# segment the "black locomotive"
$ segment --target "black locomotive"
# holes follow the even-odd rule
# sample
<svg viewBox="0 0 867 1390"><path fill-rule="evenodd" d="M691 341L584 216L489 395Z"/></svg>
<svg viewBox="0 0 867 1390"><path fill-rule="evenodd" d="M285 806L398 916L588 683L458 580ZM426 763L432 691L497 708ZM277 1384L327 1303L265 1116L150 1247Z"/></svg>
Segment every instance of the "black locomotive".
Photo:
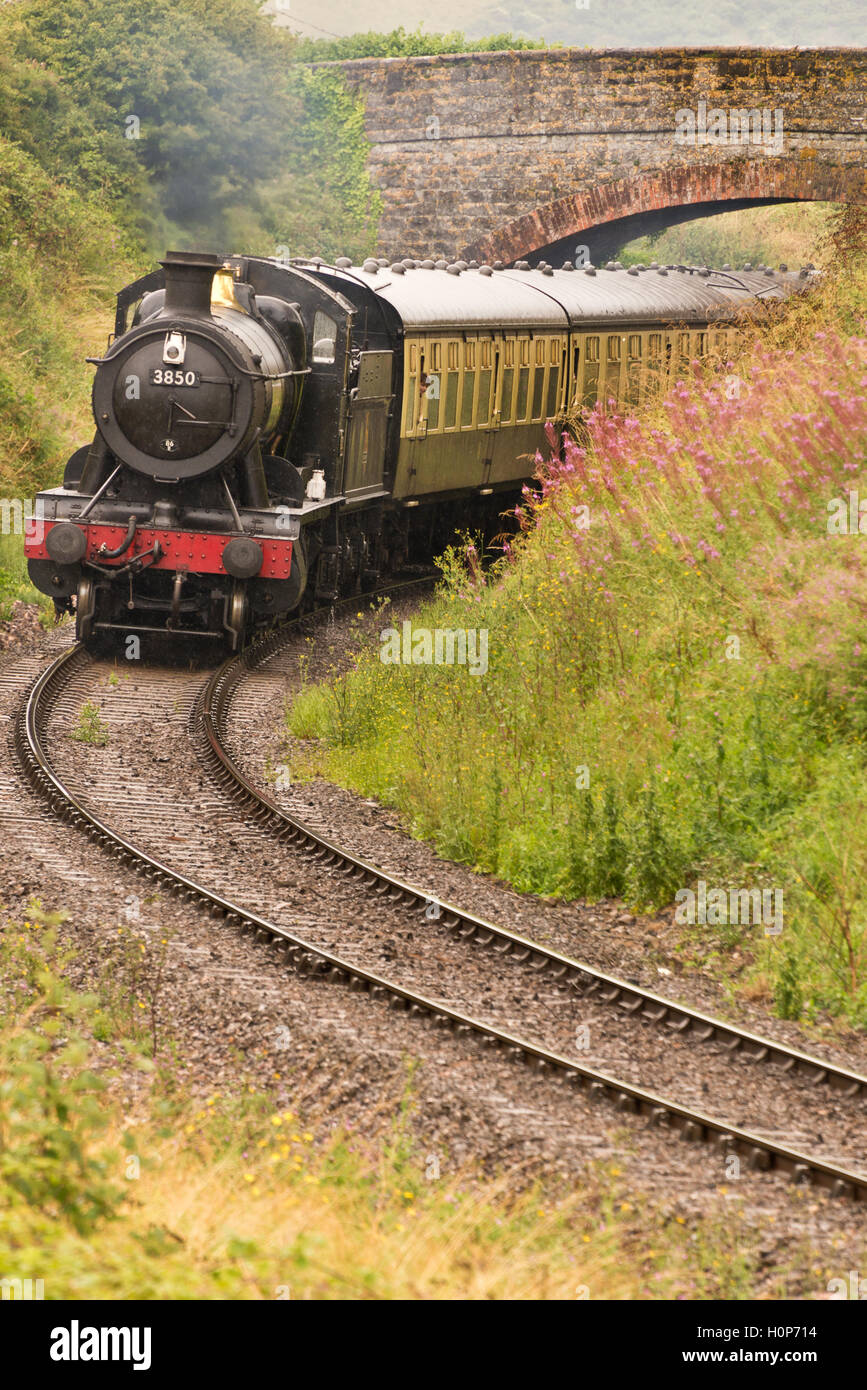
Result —
<svg viewBox="0 0 867 1390"><path fill-rule="evenodd" d="M417 552L430 555L455 527L492 517L529 474L547 420L561 425L582 406L606 399L640 406L653 380L674 381L692 358L715 354L724 361L741 308L806 287L813 268L790 275L785 268L608 267L484 266L418 260L335 262L170 252L160 268L119 293L114 334L96 368L93 392L95 439L68 460L62 486L40 494L26 547L32 581L63 611L75 611L78 639L95 646L108 636L142 633L199 634L238 649L254 629L298 608L306 597L324 600L361 589Z"/></svg>

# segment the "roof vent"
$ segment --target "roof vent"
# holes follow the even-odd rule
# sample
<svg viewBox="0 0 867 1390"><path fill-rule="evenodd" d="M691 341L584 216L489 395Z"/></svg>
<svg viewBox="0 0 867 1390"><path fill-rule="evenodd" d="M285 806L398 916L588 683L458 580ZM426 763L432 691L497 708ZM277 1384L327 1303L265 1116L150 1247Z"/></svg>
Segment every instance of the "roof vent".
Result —
<svg viewBox="0 0 867 1390"><path fill-rule="evenodd" d="M447 273L457 276L461 275L461 270L458 263L454 263L446 267Z"/></svg>
<svg viewBox="0 0 867 1390"><path fill-rule="evenodd" d="M545 265L542 269L542 274L546 276L553 276L554 272L552 267L549 265Z"/></svg>
<svg viewBox="0 0 867 1390"><path fill-rule="evenodd" d="M407 270L414 269L418 263L414 259L410 258L404 258L402 263Z"/></svg>
<svg viewBox="0 0 867 1390"><path fill-rule="evenodd" d="M659 270L659 263L654 261L650 263L649 270Z"/></svg>
<svg viewBox="0 0 867 1390"><path fill-rule="evenodd" d="M479 269L479 264L476 260L469 261L468 269L474 270Z"/></svg>
<svg viewBox="0 0 867 1390"><path fill-rule="evenodd" d="M815 265L811 262L807 262L805 268L807 271L811 271L815 270Z"/></svg>
<svg viewBox="0 0 867 1390"><path fill-rule="evenodd" d="M751 263L743 263L742 270L747 272L752 271L753 268Z"/></svg>
<svg viewBox="0 0 867 1390"><path fill-rule="evenodd" d="M591 265L584 265L584 274L591 276L595 276L597 272L596 273L596 268Z"/></svg>
<svg viewBox="0 0 867 1390"><path fill-rule="evenodd" d="M667 276L669 272L666 268L660 267L657 272L659 276Z"/></svg>
<svg viewBox="0 0 867 1390"><path fill-rule="evenodd" d="M772 277L776 274L772 267L764 267L764 274L768 277Z"/></svg>
<svg viewBox="0 0 867 1390"><path fill-rule="evenodd" d="M703 278L708 278L711 273L710 269L706 267L701 267L698 271L699 276Z"/></svg>
<svg viewBox="0 0 867 1390"><path fill-rule="evenodd" d="M502 261L498 260L493 263L493 270L498 271L503 271L503 265Z"/></svg>
<svg viewBox="0 0 867 1390"><path fill-rule="evenodd" d="M727 263L724 263L721 268L724 272L731 272L733 268L731 264Z"/></svg>
<svg viewBox="0 0 867 1390"><path fill-rule="evenodd" d="M617 265L614 261L610 261L605 264L605 270L609 271L613 271L617 269Z"/></svg>
<svg viewBox="0 0 867 1390"><path fill-rule="evenodd" d="M389 267L389 263L388 259L384 258L377 258L377 263L380 268L386 269Z"/></svg>
<svg viewBox="0 0 867 1390"><path fill-rule="evenodd" d="M375 274L379 271L379 261L369 258L364 261L362 268L366 273Z"/></svg>
<svg viewBox="0 0 867 1390"><path fill-rule="evenodd" d="M779 268L780 272L786 273L788 271L788 267L787 263L780 263Z"/></svg>
<svg viewBox="0 0 867 1390"><path fill-rule="evenodd" d="M575 268L571 260L567 260L563 262L561 269L565 271L574 271Z"/></svg>
<svg viewBox="0 0 867 1390"><path fill-rule="evenodd" d="M352 267L352 261L350 257L342 256L336 259L335 264L336 268L345 269Z"/></svg>
<svg viewBox="0 0 867 1390"><path fill-rule="evenodd" d="M637 263L634 268L639 272L644 272L647 267L642 263Z"/></svg>
<svg viewBox="0 0 867 1390"><path fill-rule="evenodd" d="M460 271L466 271L469 267L467 262L463 260L459 260L454 263Z"/></svg>
<svg viewBox="0 0 867 1390"><path fill-rule="evenodd" d="M444 259L440 258L435 263L435 269L445 270L448 266L448 262Z"/></svg>
<svg viewBox="0 0 867 1390"><path fill-rule="evenodd" d="M406 268L403 262L396 262L391 265L390 269L392 273L403 275L406 273Z"/></svg>
<svg viewBox="0 0 867 1390"><path fill-rule="evenodd" d="M799 278L807 278L809 274L808 270L804 266L799 272Z"/></svg>
<svg viewBox="0 0 867 1390"><path fill-rule="evenodd" d="M628 268L627 273L632 276L638 277L639 273L638 268L634 266Z"/></svg>
<svg viewBox="0 0 867 1390"><path fill-rule="evenodd" d="M491 266L486 264L484 264L479 267L479 274L483 276L489 277L493 275L493 270Z"/></svg>
<svg viewBox="0 0 867 1390"><path fill-rule="evenodd" d="M624 269L622 264L619 260L614 262L614 268L619 270L620 269Z"/></svg>
<svg viewBox="0 0 867 1390"><path fill-rule="evenodd" d="M432 270L435 268L435 264L433 260L429 259L426 259L420 262L420 268L427 270Z"/></svg>

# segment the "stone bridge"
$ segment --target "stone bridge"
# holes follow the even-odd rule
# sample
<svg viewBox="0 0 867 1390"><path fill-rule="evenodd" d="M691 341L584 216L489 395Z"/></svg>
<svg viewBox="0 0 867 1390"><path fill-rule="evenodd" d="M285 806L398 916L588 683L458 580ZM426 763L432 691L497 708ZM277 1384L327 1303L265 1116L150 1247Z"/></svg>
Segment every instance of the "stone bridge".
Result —
<svg viewBox="0 0 867 1390"><path fill-rule="evenodd" d="M384 255L462 255L467 260L561 259L585 244L594 261L609 257L626 241L680 221L746 206L804 200L867 202L867 49L770 50L741 49L588 50L517 51L392 59L359 59L340 64L348 85L364 99L371 173L385 200L380 239Z"/></svg>

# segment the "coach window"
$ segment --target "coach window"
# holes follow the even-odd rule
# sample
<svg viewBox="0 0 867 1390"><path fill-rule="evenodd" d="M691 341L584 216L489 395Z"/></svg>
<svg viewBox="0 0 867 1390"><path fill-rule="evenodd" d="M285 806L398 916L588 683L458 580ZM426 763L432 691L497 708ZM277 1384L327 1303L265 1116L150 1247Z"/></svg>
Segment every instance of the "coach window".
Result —
<svg viewBox="0 0 867 1390"><path fill-rule="evenodd" d="M429 364L426 369L424 356L421 363L420 392L425 397L427 426L428 432L439 428L441 388L441 371L442 359L441 344L437 342L428 343L428 355Z"/></svg>
<svg viewBox="0 0 867 1390"><path fill-rule="evenodd" d="M492 374L491 369L482 367L478 375L478 396L476 410L477 423L481 426L488 424L490 413L491 385Z"/></svg>
<svg viewBox="0 0 867 1390"><path fill-rule="evenodd" d="M534 369L533 392L531 417L534 421L542 418L544 396L545 366L538 366Z"/></svg>
<svg viewBox="0 0 867 1390"><path fill-rule="evenodd" d="M404 420L404 434L410 434L414 431L418 399L417 376L408 374L406 381Z"/></svg>
<svg viewBox="0 0 867 1390"><path fill-rule="evenodd" d="M690 334L687 332L683 332L678 335L678 351L682 358L689 358L690 354Z"/></svg>
<svg viewBox="0 0 867 1390"><path fill-rule="evenodd" d="M705 356L707 352L707 334L704 332L698 332L696 336L697 340L696 352L698 356Z"/></svg>
<svg viewBox="0 0 867 1390"><path fill-rule="evenodd" d="M320 310L315 313L313 328L313 361L321 363L331 363L335 362L337 329L336 321Z"/></svg>
<svg viewBox="0 0 867 1390"><path fill-rule="evenodd" d="M456 427L459 374L456 370L447 372L446 377L445 402L443 426L447 430L452 430Z"/></svg>
<svg viewBox="0 0 867 1390"><path fill-rule="evenodd" d="M505 367L503 372L501 393L500 414L501 422L511 422L514 385L514 367Z"/></svg>
<svg viewBox="0 0 867 1390"><path fill-rule="evenodd" d="M476 356L476 343L472 341L464 342L463 353L463 362L464 368L462 380L461 401L461 428L472 428L474 420L474 405L476 378L475 372Z"/></svg>
<svg viewBox="0 0 867 1390"><path fill-rule="evenodd" d="M478 378L478 394L476 406L476 419L479 425L489 424L491 405L493 343L489 340L483 340L478 344L480 367Z"/></svg>
<svg viewBox="0 0 867 1390"><path fill-rule="evenodd" d="M559 339L551 338L549 348L549 360L550 362L545 417L552 420L558 412L559 401L558 396L559 370L562 356L565 360L565 350L561 348L561 343Z"/></svg>
<svg viewBox="0 0 867 1390"><path fill-rule="evenodd" d="M519 368L516 397L515 420L520 423L527 418L527 414L529 390L529 380L530 370L529 365Z"/></svg>
<svg viewBox="0 0 867 1390"><path fill-rule="evenodd" d="M621 360L621 339L619 335L609 335L607 343L607 359L609 363L619 363Z"/></svg>

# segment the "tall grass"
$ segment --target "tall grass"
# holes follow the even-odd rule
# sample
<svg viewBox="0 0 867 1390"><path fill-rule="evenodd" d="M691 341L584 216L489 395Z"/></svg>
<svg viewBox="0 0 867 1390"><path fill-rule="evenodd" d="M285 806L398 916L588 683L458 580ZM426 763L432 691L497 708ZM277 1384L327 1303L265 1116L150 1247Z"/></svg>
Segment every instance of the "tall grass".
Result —
<svg viewBox="0 0 867 1390"><path fill-rule="evenodd" d="M626 1187L622 1171L610 1164L595 1166L579 1184L526 1164L485 1175L475 1164L457 1166L440 1143L430 1153L417 1103L413 1059L395 1073L393 1088L354 1125L334 1123L339 1094L321 1100L301 1075L275 1078L271 1094L248 1082L197 1097L169 1061L177 1041L147 1026L149 985L137 960L122 968L116 950L104 957L112 979L98 978L91 993L73 990L66 979L72 957L58 945L57 922L36 907L24 923L2 922L0 968L5 1004L0 1024L0 1269L4 1278L43 1281L45 1299L302 1299L747 1297L758 1263L755 1234L731 1206L725 1222L656 1210ZM130 958L153 951L155 943L128 938Z"/></svg>
<svg viewBox="0 0 867 1390"><path fill-rule="evenodd" d="M782 1013L812 1015L821 1008L867 1023L865 736L867 732L867 555L864 534L836 534L832 520L860 487L867 529L867 344L863 337L817 326L823 309L815 304L794 319L803 340L797 351L779 328L717 376L695 361L653 419L639 419L599 408L588 417L585 447L569 440L537 462L537 482L519 508L523 536L486 575L454 550L445 558L442 591L417 617L417 626L489 630L489 672L474 678L464 666L386 665L369 649L348 676L303 696L289 716L291 730L320 737L318 765L337 780L400 806L416 834L432 838L440 852L506 878L523 890L574 897L623 896L640 909L667 905L698 877L723 885L784 888L785 931L768 939L759 925L727 926L723 945L750 950ZM864 260L842 286L828 284L823 312L841 327L867 303Z"/></svg>

